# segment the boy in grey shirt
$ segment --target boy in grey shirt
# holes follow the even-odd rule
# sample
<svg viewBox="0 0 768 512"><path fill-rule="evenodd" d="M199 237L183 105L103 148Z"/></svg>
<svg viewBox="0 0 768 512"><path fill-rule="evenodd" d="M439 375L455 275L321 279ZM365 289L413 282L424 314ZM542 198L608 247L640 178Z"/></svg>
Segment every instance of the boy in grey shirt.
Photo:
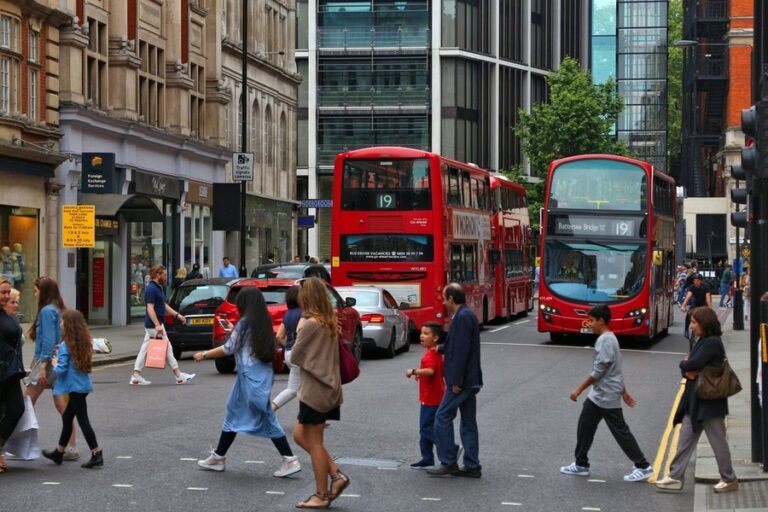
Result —
<svg viewBox="0 0 768 512"><path fill-rule="evenodd" d="M624 419L621 404L622 398L629 407L634 407L637 401L625 390L622 373L622 359L617 338L607 327L612 314L606 305L597 305L588 312L590 327L598 337L595 346L595 353L592 372L569 396L574 403L587 387L592 386L584 405L578 422L575 461L571 464L560 468L561 473L582 476L590 476L588 452L593 442L598 425L604 419L614 437L623 451L634 463L634 467L623 479L630 482L644 481L653 475L653 469L644 456Z"/></svg>

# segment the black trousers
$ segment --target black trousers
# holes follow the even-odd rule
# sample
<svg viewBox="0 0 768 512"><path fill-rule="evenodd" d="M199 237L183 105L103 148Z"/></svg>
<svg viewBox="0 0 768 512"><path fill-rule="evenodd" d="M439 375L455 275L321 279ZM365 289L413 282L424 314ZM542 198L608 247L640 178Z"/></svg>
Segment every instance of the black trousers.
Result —
<svg viewBox="0 0 768 512"><path fill-rule="evenodd" d="M88 445L91 450L97 449L98 445L95 434L91 426L88 416L86 398L88 393L83 393L69 392L69 400L66 408L62 415L62 431L59 440L59 446L66 446L72 433L73 425L73 419L76 418Z"/></svg>
<svg viewBox="0 0 768 512"><path fill-rule="evenodd" d="M25 410L25 405L19 377L12 377L4 381L0 382L0 449L1 451L6 441L14 431Z"/></svg>
<svg viewBox="0 0 768 512"><path fill-rule="evenodd" d="M639 468L647 468L649 465L624 419L622 408L608 409L599 407L590 400L586 399L579 419L577 433L577 444L575 452L575 463L580 466L589 467L588 453L593 442L596 431L601 420L605 420L612 434L621 448L628 457Z"/></svg>
<svg viewBox="0 0 768 512"><path fill-rule="evenodd" d="M237 436L236 432L227 431L221 430L220 438L215 453L221 457L225 456ZM286 436L281 436L283 437L271 439L273 444L281 455L289 457L294 455L287 440Z"/></svg>

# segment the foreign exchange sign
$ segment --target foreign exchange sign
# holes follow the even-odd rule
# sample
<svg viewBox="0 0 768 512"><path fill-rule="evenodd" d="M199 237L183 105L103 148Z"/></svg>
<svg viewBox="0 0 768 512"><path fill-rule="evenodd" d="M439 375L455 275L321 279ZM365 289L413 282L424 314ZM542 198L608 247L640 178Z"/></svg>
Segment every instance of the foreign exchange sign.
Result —
<svg viewBox="0 0 768 512"><path fill-rule="evenodd" d="M95 205L64 205L62 208L62 246L65 248L93 248L95 245Z"/></svg>

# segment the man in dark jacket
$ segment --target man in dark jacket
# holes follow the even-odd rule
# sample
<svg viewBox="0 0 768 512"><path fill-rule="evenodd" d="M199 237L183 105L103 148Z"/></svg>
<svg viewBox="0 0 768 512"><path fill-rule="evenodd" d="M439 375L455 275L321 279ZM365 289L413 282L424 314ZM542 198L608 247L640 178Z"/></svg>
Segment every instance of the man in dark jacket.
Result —
<svg viewBox="0 0 768 512"><path fill-rule="evenodd" d="M479 459L479 438L476 417L476 396L483 384L480 360L480 327L475 315L465 303L465 294L463 288L458 283L451 283L443 290L444 305L452 320L443 349L444 357L444 377L446 389L435 418L435 432L437 451L441 465L427 472L432 476L454 475L475 478L481 478L481 467ZM453 421L459 411L461 415L460 434L465 452L463 460L465 466L458 468L459 449L454 440Z"/></svg>
<svg viewBox="0 0 768 512"><path fill-rule="evenodd" d="M202 275L200 271L200 266L198 263L194 263L192 267L192 271L187 275L185 280L197 279L201 279Z"/></svg>

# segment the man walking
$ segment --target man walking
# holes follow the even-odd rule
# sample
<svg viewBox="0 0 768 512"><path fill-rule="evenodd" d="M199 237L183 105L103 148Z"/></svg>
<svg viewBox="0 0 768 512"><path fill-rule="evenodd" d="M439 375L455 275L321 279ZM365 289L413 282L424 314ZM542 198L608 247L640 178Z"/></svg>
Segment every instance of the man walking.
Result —
<svg viewBox="0 0 768 512"><path fill-rule="evenodd" d="M728 264L723 271L721 276L720 285L720 302L719 307L721 308L725 307L726 299L727 301L731 281L733 278L732 265Z"/></svg>
<svg viewBox="0 0 768 512"><path fill-rule="evenodd" d="M444 305L452 320L443 349L444 357L444 376L446 389L435 416L435 441L437 452L441 465L426 472L432 476L441 476L450 475L481 478L481 467L479 459L479 437L476 416L476 396L483 384L480 360L480 326L474 314L466 305L464 289L457 283L450 283L443 291ZM455 445L453 422L459 411L461 415L460 424L460 435L464 450L464 466L459 468L458 462L459 446Z"/></svg>
<svg viewBox="0 0 768 512"><path fill-rule="evenodd" d="M237 278L239 275L237 270L234 265L230 265L230 259L225 256L222 261L223 265L219 271L219 277L226 278Z"/></svg>
<svg viewBox="0 0 768 512"><path fill-rule="evenodd" d="M194 378L196 374L188 374L180 371L169 340L165 331L163 323L167 312L176 320L186 323L186 318L167 304L165 300L164 289L167 283L167 271L163 265L155 265L149 270L150 281L145 289L145 333L144 340L136 360L133 373L129 383L133 385L147 385L152 384L140 374L145 365L150 339L155 338L163 338L167 344L166 351L166 359L175 376L176 384L183 384Z"/></svg>

